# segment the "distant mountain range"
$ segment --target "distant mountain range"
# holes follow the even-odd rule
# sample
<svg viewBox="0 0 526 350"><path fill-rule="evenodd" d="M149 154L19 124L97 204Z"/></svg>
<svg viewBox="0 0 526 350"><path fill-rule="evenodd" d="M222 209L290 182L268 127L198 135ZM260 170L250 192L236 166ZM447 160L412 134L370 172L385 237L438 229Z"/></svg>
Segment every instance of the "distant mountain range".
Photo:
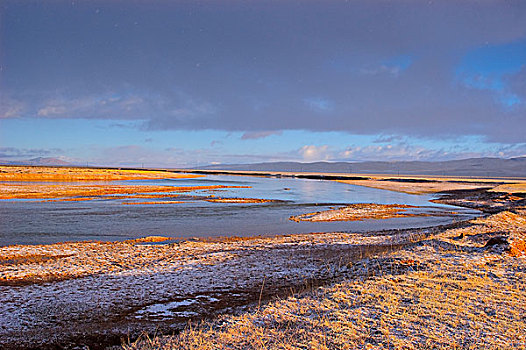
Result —
<svg viewBox="0 0 526 350"><path fill-rule="evenodd" d="M49 157L39 157L25 160L9 161L0 160L0 164L9 165L22 165L45 166L68 166L72 164L57 158Z"/></svg>
<svg viewBox="0 0 526 350"><path fill-rule="evenodd" d="M471 158L467 159L435 162L425 161L399 161L391 162L381 161L359 162L314 162L310 163L292 162L276 162L245 164L223 164L204 166L197 168L205 170L248 171L273 172L343 173L366 174L422 175L481 177L526 177L526 156L507 159L497 158ZM57 158L49 157L40 157L25 160L11 161L0 160L0 164L11 165L56 166L69 166L76 165Z"/></svg>
<svg viewBox="0 0 526 350"><path fill-rule="evenodd" d="M214 170L247 171L307 172L336 173L382 174L456 176L493 177L526 177L526 157L518 157L510 159L492 158L475 158L437 162L423 161L401 161L391 162L379 161L357 162L315 162L311 163L289 162L277 162L246 164L224 164L204 166L198 169Z"/></svg>

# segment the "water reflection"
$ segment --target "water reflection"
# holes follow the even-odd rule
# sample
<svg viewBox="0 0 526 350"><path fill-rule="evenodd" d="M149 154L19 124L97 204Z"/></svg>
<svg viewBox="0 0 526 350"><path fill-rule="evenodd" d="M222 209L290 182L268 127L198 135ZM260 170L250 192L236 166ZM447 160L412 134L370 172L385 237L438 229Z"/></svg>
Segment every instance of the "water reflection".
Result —
<svg viewBox="0 0 526 350"><path fill-rule="evenodd" d="M288 218L293 215L328 209L338 204L357 203L408 204L422 206L445 207L428 202L430 196L420 196L351 185L330 181L304 179L226 176L207 176L206 178L120 181L113 184L130 184L178 186L228 185L235 186L250 186L250 188L230 188L215 192L215 196L230 197L276 199L285 202L238 204L194 200L178 204L124 205L120 199L101 199L83 202L0 201L0 245L19 244L50 243L69 240L120 240L151 235L161 235L175 237L226 235L246 235L341 231L359 231L436 225L450 222L452 217L419 217L353 222L292 222ZM457 220L473 215L473 211L455 208L462 213ZM188 193L189 195L208 196L206 191L199 190Z"/></svg>

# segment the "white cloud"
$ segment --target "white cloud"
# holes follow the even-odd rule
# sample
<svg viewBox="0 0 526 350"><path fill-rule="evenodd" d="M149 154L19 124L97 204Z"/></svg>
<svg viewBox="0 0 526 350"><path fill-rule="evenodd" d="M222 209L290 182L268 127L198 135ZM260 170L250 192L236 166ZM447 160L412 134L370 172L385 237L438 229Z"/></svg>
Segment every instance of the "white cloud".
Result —
<svg viewBox="0 0 526 350"><path fill-rule="evenodd" d="M313 161L328 160L332 158L332 153L327 145L318 146L312 145L306 145L302 147L298 152L304 160L309 161Z"/></svg>
<svg viewBox="0 0 526 350"><path fill-rule="evenodd" d="M376 145L350 147L342 151L338 154L339 158L343 159L364 161L371 160L431 160L436 157L442 157L446 154L440 150L432 150L420 146L410 145L403 143L398 144Z"/></svg>
<svg viewBox="0 0 526 350"><path fill-rule="evenodd" d="M40 116L49 117L60 116L66 113L67 111L66 107L62 105L48 105L38 110L37 115Z"/></svg>

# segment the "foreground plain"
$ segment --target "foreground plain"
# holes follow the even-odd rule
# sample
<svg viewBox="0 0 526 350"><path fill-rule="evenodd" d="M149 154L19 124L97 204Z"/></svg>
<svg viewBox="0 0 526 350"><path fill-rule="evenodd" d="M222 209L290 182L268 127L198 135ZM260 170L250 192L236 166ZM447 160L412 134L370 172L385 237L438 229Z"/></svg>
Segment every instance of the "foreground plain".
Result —
<svg viewBox="0 0 526 350"><path fill-rule="evenodd" d="M492 179L386 178L369 178L363 185L413 193L441 192L441 202L480 209L487 214L478 219L441 227L356 233L328 233L266 237L198 239L171 241L163 237L151 237L120 242L70 242L48 245L0 247L0 347L8 349L31 348L73 348L80 345L98 350L123 341L125 349L279 349L421 348L526 348L525 240L526 220L524 181ZM7 198L32 198L36 200L86 200L91 197L119 195L136 198L164 198L162 193L152 195L132 186L117 187L108 181L136 178L177 177L173 173L107 169L1 167L2 194ZM345 209L347 219L375 212L369 206L359 205ZM55 188L41 181L64 182ZM95 185L95 193L84 192ZM169 335L151 337L158 332Z"/></svg>
<svg viewBox="0 0 526 350"><path fill-rule="evenodd" d="M513 213L507 211L454 228L444 230L396 252L368 258L347 264L341 281L302 294L271 302L263 308L237 316L225 316L213 322L190 326L177 336L144 338L123 347L127 350L166 349L447 349L526 349L526 258L525 254L526 210L520 209Z"/></svg>

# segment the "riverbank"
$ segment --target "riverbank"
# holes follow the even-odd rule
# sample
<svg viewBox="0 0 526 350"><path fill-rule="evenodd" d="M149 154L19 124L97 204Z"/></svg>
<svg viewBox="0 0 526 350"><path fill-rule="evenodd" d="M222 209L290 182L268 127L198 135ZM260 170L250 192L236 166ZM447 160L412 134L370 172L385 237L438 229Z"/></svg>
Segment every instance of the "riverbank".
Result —
<svg viewBox="0 0 526 350"><path fill-rule="evenodd" d="M68 347L81 344L89 345L90 349L102 349L108 345L119 343L121 338L135 337L146 331L172 332L184 329L189 320L210 319L220 314L240 312L259 300L264 301L277 296L285 297L292 292L322 284L344 272L348 262L397 248L421 239L437 228L405 231L388 231L363 234L333 233L264 237L208 239L146 243L142 240L121 242L82 242L28 246L0 247L0 347L10 349ZM161 237L151 241L164 241Z"/></svg>
<svg viewBox="0 0 526 350"><path fill-rule="evenodd" d="M523 278L524 270L525 195L520 193L494 192L479 187L443 192L437 202L476 208L485 212L485 218L436 227L372 231L357 233L323 232L315 234L187 239L153 237L116 242L72 242L44 245L13 245L0 248L0 347L8 349L105 348L126 341L131 348L147 348L151 345L180 348L273 348L293 344L296 338L307 348L337 347L346 342L357 347L403 345L409 336L408 347L422 347L424 340L440 336L440 331L426 333L425 328L446 325L442 331L453 333L450 344L445 338L436 343L444 347L456 344L460 346L480 328L486 333L497 323L506 327L505 337L498 336L498 342L484 344L502 348L510 338L519 340L508 347L520 348L522 343L517 327L524 329L524 320L517 316L525 303ZM393 207L374 204L360 204L313 214L345 220L397 215L416 208L401 204ZM464 297L454 291L469 289L461 282L483 273L499 276L498 282L475 280L492 288L472 291L464 296L467 301L506 300L481 316L466 305L455 303ZM186 198L181 194L147 194L132 189L130 193L119 193L122 197L179 199ZM150 341L133 342L144 332L151 334L180 334L176 336L158 337ZM208 193L203 199L249 203L259 199L211 197ZM392 185L419 186L428 182L386 180ZM433 304L450 308L435 318ZM331 304L339 292L347 295L344 303ZM250 344L232 335L243 331ZM450 321L467 329L457 334ZM407 290L422 290L422 296L414 297ZM200 327L187 327L190 322L204 322ZM413 323L406 323L401 315L410 315ZM441 299L435 290L443 290L447 297ZM363 308L349 307L356 300ZM470 320L481 317L473 326ZM29 180L25 189L35 185ZM503 184L492 183L491 189ZM420 313L411 314L416 306ZM89 186L73 183L67 186ZM331 323L340 317L341 323Z"/></svg>
<svg viewBox="0 0 526 350"><path fill-rule="evenodd" d="M24 182L28 181L47 182L81 182L131 180L160 179L164 179L169 177L176 178L193 178L203 176L194 174L176 174L165 171L142 169L99 168L81 167L65 167L43 166L28 166L0 165L0 182Z"/></svg>
<svg viewBox="0 0 526 350"><path fill-rule="evenodd" d="M196 239L177 241L156 237L120 242L76 242L48 245L0 247L0 347L8 349L40 349L71 348L85 344L91 349L100 349L139 337L142 333L157 334L183 333L130 343L128 349L172 348L194 349L241 348L278 348L287 342L308 344L307 348L334 348L349 343L358 348L372 345L386 348L391 344L420 347L447 331L450 336L439 340L439 346L460 345L476 335L487 335L493 329L504 332L491 343L480 343L478 347L520 348L526 320L520 316L525 314L526 289L524 283L526 207L515 207L484 218L428 229L393 230L361 233L328 233L266 237ZM198 327L188 328L188 322L206 321Z"/></svg>
<svg viewBox="0 0 526 350"><path fill-rule="evenodd" d="M514 212L506 211L453 228L444 229L398 251L346 264L339 281L303 294L293 295L237 316L224 316L215 321L187 328L177 336L147 337L123 347L127 350L173 349L367 349L415 348L526 349L526 245L526 210L517 208Z"/></svg>

